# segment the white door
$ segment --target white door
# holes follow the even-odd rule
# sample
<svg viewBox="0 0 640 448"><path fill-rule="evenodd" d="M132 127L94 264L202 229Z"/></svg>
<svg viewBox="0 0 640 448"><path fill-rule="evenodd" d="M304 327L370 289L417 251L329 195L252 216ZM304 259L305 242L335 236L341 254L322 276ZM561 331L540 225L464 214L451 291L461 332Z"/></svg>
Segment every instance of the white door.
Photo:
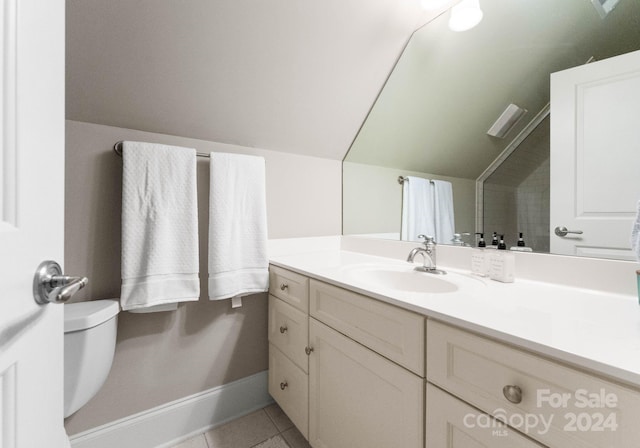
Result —
<svg viewBox="0 0 640 448"><path fill-rule="evenodd" d="M61 448L63 440L63 307L55 304L39 305L34 302L32 287L34 272L42 260L51 259L63 262L64 170L64 31L65 0L4 0L0 9L1 56L0 63L0 125L2 139L0 145L0 448Z"/></svg>
<svg viewBox="0 0 640 448"><path fill-rule="evenodd" d="M634 256L630 249L630 235L637 204L640 196L640 50L631 53L551 74L551 168L550 195L551 253L634 260ZM564 227L568 230L582 232L556 235L555 227Z"/></svg>

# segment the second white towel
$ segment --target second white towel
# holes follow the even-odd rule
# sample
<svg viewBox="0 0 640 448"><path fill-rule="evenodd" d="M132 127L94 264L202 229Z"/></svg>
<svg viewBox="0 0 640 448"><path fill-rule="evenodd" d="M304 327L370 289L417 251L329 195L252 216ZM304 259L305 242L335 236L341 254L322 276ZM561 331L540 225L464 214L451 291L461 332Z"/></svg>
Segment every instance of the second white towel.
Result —
<svg viewBox="0 0 640 448"><path fill-rule="evenodd" d="M209 299L214 300L230 298L267 291L269 278L268 271L265 174L265 160L261 157L247 155L220 153L211 153L209 216L209 253L208 257L209 283Z"/></svg>

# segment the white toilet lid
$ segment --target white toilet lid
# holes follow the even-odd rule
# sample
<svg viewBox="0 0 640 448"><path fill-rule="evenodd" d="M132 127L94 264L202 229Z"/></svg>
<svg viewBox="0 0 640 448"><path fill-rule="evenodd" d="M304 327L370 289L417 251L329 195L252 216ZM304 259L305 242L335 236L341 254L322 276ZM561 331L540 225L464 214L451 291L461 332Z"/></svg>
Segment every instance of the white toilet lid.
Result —
<svg viewBox="0 0 640 448"><path fill-rule="evenodd" d="M108 299L104 300L99 300L64 304L64 333L89 329L105 322L118 314L120 310L118 299Z"/></svg>

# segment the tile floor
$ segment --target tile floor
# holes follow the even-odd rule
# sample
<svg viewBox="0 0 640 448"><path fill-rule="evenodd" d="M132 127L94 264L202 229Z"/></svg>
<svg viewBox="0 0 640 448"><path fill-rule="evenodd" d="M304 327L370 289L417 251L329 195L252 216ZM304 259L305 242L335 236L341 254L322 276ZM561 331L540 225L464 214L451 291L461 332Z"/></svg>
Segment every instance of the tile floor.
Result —
<svg viewBox="0 0 640 448"><path fill-rule="evenodd" d="M276 403L267 407L232 421L174 446L173 448L311 448L308 443Z"/></svg>

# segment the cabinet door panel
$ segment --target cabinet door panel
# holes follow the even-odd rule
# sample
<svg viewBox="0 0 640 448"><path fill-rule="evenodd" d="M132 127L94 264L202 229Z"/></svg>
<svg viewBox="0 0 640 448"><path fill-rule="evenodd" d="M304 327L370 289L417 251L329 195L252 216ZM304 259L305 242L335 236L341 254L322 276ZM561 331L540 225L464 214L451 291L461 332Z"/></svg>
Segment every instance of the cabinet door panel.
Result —
<svg viewBox="0 0 640 448"><path fill-rule="evenodd" d="M316 448L387 448L392 447L423 448L423 414L424 380L399 366L313 319L310 319L310 344L313 349L309 361L309 398L310 402L309 425L310 444Z"/></svg>

